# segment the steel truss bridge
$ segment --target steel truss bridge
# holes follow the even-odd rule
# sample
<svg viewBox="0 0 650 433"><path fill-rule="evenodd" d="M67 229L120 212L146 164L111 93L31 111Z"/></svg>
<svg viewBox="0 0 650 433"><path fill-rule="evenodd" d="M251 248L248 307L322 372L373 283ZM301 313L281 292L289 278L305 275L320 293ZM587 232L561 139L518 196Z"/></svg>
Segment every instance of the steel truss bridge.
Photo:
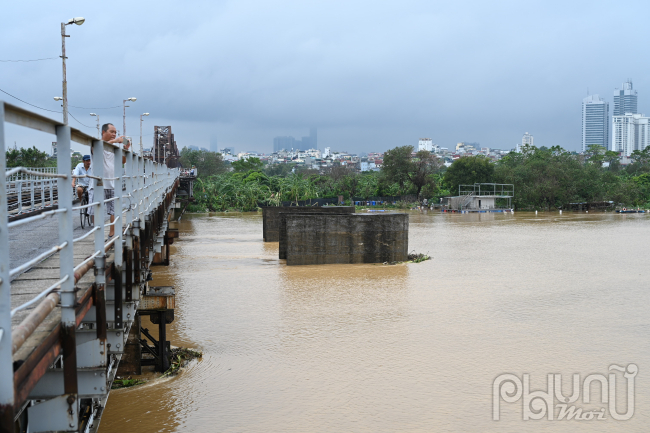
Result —
<svg viewBox="0 0 650 433"><path fill-rule="evenodd" d="M129 332L141 303L146 301L147 274L155 255L169 245L167 235L170 213L175 206L180 171L144 158L117 145L104 142L66 125L0 100L0 167L6 174L0 181L0 432L96 431L121 359ZM71 192L54 196L57 191L71 191L71 158L59 158L56 171L40 172L21 167L6 170L5 123L9 123L55 135L59 155L69 155L71 141L91 147L93 155L94 202L84 206L73 207ZM45 218L56 218L58 222L58 241L47 251L13 268L10 264L9 235L12 228ZM9 223L8 189L25 179L18 174L48 180L35 186L42 189L40 196L41 211ZM110 201L116 210L114 223L106 223L103 218L97 217L93 228L77 238L73 238L73 224L82 209L92 207L96 216L103 216ZM105 152L112 153L115 161L114 173L104 173L103 159ZM105 182L113 180L118 186L123 180L124 188L114 188L114 198L104 199ZM106 238L110 224L114 226L115 237ZM23 200L19 185L16 201ZM30 206L38 199L29 195ZM43 206L46 198L50 206ZM125 158L124 166L118 162Z"/></svg>

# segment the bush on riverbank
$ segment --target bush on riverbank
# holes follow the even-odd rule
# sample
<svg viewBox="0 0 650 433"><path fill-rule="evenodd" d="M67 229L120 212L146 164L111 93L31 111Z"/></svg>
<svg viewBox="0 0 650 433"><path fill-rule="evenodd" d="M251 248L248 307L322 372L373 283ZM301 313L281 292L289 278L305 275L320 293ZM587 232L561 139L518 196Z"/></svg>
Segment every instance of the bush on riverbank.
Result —
<svg viewBox="0 0 650 433"><path fill-rule="evenodd" d="M400 189L398 184L389 184L382 180L380 173L355 173L345 168L343 173L337 172L322 175L314 174L292 173L285 177L279 176L269 176L261 171L235 172L198 178L194 186L195 203L187 210L191 212L216 211L255 211L260 203L276 207L283 202L297 202L303 200L319 198L335 198L342 195L348 204L351 197L395 196L410 193L410 188Z"/></svg>

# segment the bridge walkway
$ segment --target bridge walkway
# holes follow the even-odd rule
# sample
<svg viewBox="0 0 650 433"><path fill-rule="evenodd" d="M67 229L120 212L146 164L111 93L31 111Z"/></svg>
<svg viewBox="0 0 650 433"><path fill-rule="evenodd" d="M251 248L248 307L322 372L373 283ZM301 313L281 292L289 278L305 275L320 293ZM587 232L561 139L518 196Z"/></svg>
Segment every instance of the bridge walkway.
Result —
<svg viewBox="0 0 650 433"><path fill-rule="evenodd" d="M7 191L6 179L18 173L55 179L57 191L68 191L72 180L70 158L59 158L56 173L37 173L23 167L6 170L4 132L6 122L55 135L59 154L68 155L71 141L92 147L96 201L85 206L93 208L95 215L104 215L107 204L112 201L116 210L115 221L109 224L102 218L96 218L95 227L83 233L73 230L82 206L73 207L71 194L61 194L57 199L55 209L9 222L7 194L0 194L0 432L96 431L124 350L124 345L141 301L146 303L147 275L154 257L168 245L168 222L174 207L180 171L146 159L119 145L107 143L41 115L0 101L0 169L5 170L5 177L0 177L0 191ZM58 222L53 244L39 243L28 256L13 261L9 249L11 232L50 217ZM124 183L124 188L114 188L114 198L105 199L104 189L111 181ZM116 162L113 173L104 173L103 159L108 154ZM114 225L115 236L107 240L108 225Z"/></svg>

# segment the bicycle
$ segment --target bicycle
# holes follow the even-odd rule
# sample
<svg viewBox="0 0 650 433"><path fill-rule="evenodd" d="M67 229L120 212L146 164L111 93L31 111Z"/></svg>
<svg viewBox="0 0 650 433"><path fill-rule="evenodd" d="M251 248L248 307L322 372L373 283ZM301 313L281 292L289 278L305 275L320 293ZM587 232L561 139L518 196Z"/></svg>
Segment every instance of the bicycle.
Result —
<svg viewBox="0 0 650 433"><path fill-rule="evenodd" d="M90 216L88 213L88 207L80 209L80 220L82 230L85 222L87 226L90 226ZM88 188L83 186L83 191L80 204L82 206L88 205L89 201Z"/></svg>

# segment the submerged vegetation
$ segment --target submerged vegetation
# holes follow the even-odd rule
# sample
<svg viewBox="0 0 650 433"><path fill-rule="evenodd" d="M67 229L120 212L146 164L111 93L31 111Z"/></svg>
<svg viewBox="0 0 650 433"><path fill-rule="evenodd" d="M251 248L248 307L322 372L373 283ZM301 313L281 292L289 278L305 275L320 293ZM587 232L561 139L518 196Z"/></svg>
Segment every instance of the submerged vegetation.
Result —
<svg viewBox="0 0 650 433"><path fill-rule="evenodd" d="M420 263L427 260L431 260L431 257L426 254L412 252L412 253L408 254L408 261L415 263Z"/></svg>
<svg viewBox="0 0 650 433"><path fill-rule="evenodd" d="M170 366L160 377L172 376L178 374L181 369L191 361L198 358L202 358L202 352L187 348L178 347L171 350L168 356ZM144 384L148 382L148 379L137 378L133 379L131 375L125 378L118 377L114 380L111 389L120 389Z"/></svg>
<svg viewBox="0 0 650 433"><path fill-rule="evenodd" d="M403 146L386 151L381 171L360 173L341 166L330 167L324 173L290 164L264 165L258 158L250 158L244 163L233 163L230 168L220 157L211 156L199 161L200 155L192 155L200 171L194 188L196 202L188 209L195 212L214 211L254 211L261 205L279 205L284 202L321 198L334 198L342 196L348 205L351 199L408 195L437 204L444 197L458 194L458 185L479 182L513 183L515 192L513 207L518 210L552 209L567 208L570 203L611 201L615 205L650 208L650 148L634 152L631 165L621 166L617 154L597 146L590 146L584 154L569 152L557 146L551 148L526 146L521 154L512 152L495 163L484 156L460 157L447 169L435 155L421 151L414 154L412 146ZM181 160L185 166L190 160L182 156ZM201 164L207 164L202 171Z"/></svg>
<svg viewBox="0 0 650 433"><path fill-rule="evenodd" d="M199 358L202 358L202 352L196 351L191 349L179 347L172 349L169 356L170 366L168 369L161 377L178 374L179 370L192 360Z"/></svg>
<svg viewBox="0 0 650 433"><path fill-rule="evenodd" d="M138 379L132 379L130 375L129 377L125 378L116 378L113 382L111 389L119 389L143 384L147 382L146 380Z"/></svg>

